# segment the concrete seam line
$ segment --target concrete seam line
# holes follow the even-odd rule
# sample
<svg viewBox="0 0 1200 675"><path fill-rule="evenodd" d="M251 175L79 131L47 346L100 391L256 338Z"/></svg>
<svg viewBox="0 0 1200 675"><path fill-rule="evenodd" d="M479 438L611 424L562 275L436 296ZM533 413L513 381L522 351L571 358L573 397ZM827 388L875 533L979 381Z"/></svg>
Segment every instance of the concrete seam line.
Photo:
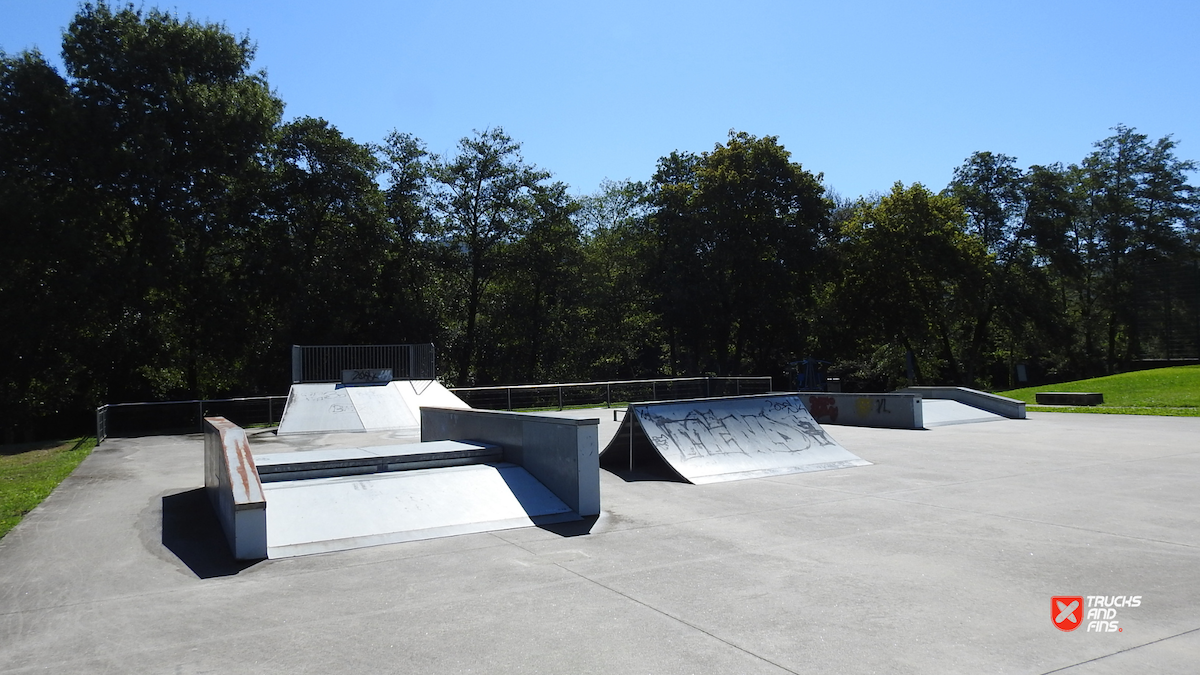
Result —
<svg viewBox="0 0 1200 675"><path fill-rule="evenodd" d="M1049 675L1067 670L1082 665L1098 661L1123 653L1127 652L1199 631L1200 628L1196 628L1173 635L1168 636L1139 645L1132 646L1121 650L1090 659L1042 673L1042 675Z"/></svg>
<svg viewBox="0 0 1200 675"><path fill-rule="evenodd" d="M1077 466L1035 471L1029 471L982 478L941 483L934 485L906 488L877 493L879 495L895 495L928 490L932 488L959 486L1015 478L1040 476L1106 466L1117 466L1123 464L1181 457L1185 457L1198 454L1195 450L1188 452L1145 458L1083 464ZM833 491L846 491L835 488L822 486L816 489L825 489ZM876 461L875 466L887 466Z"/></svg>
<svg viewBox="0 0 1200 675"><path fill-rule="evenodd" d="M882 496L877 496L881 500L910 505L918 505L978 516L995 518L1091 533L1142 542L1181 547L1188 549L1200 548L1195 545L1184 543L1136 536L1081 527L1077 526L1018 517L1003 514L969 510L917 501L898 499Z"/></svg>
<svg viewBox="0 0 1200 675"><path fill-rule="evenodd" d="M672 620L682 624L753 658L764 662L793 675L799 675L799 673L771 660L716 635L711 632L683 619L646 603L618 590L563 566L555 562L555 566L571 574L611 592Z"/></svg>

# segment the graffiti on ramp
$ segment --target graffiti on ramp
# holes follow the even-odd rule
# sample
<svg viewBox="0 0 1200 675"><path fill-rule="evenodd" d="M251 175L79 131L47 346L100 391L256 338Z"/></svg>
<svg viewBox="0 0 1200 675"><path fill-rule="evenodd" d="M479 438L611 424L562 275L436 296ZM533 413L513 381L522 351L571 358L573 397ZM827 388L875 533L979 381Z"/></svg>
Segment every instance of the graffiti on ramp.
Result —
<svg viewBox="0 0 1200 675"><path fill-rule="evenodd" d="M815 420L797 395L768 395L635 404L629 406L625 419L634 427L616 438L604 452L638 457L637 444L649 444L657 456L684 479L695 484L865 465L870 464L841 447Z"/></svg>

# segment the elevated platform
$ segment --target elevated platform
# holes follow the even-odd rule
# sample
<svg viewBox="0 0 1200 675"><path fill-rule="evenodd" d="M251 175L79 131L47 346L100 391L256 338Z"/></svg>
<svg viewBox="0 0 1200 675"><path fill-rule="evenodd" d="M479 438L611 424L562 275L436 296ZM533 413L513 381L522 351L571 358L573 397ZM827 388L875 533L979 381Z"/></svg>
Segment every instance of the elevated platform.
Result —
<svg viewBox="0 0 1200 675"><path fill-rule="evenodd" d="M800 396L794 393L632 404L628 407L622 427L600 456L602 465L616 471L663 463L675 474L689 483L701 484L803 472L836 469L871 464L846 450L824 431L804 406Z"/></svg>

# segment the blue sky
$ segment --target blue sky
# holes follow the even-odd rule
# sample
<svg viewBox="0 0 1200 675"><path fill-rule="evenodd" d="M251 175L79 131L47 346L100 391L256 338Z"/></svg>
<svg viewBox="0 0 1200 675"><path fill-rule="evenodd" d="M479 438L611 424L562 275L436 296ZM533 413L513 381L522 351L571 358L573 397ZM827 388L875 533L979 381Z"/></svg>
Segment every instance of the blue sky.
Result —
<svg viewBox="0 0 1200 675"><path fill-rule="evenodd" d="M336 3L301 0L171 0L139 4L218 23L258 44L255 68L266 70L270 84L287 104L285 117L322 116L358 142L379 142L393 129L415 134L434 152L452 152L458 139L476 129L500 126L523 145L525 158L570 185L574 194L594 193L604 178L648 180L658 158L675 150L702 152L725 140L730 129L777 137L806 169L824 174L826 184L847 198L888 189L897 180L940 190L969 153L982 149L1016 156L1019 165L1079 162L1117 123L1134 127L1154 139L1173 133L1180 158L1200 159L1200 4L1192 0L986 2L957 1L731 2L515 2L342 0ZM79 4L68 0L0 0L0 48L11 54L35 46L57 63L62 33Z"/></svg>

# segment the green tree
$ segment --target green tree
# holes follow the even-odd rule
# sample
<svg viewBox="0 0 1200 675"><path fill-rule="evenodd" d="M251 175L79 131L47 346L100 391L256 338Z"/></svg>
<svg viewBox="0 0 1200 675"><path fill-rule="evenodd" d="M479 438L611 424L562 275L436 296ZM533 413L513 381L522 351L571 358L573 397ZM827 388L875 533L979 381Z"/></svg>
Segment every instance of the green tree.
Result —
<svg viewBox="0 0 1200 675"><path fill-rule="evenodd" d="M745 372L780 372L801 343L805 317L812 305L812 284L821 261L822 245L829 235L830 203L824 198L821 177L805 171L773 137L759 137L732 131L727 142L700 156L676 153L662 159L650 186L651 226L657 237L660 255L657 283L661 313L671 346L671 369L675 372L734 374Z"/></svg>
<svg viewBox="0 0 1200 675"><path fill-rule="evenodd" d="M1096 255L1094 259L1100 281L1098 294L1106 325L1104 364L1107 371L1126 365L1141 352L1138 315L1137 286L1153 280L1152 268L1154 264L1184 253L1187 249L1187 235L1195 226L1197 215L1196 189L1187 182L1187 175L1196 169L1196 163L1175 158L1175 143L1168 135L1151 145L1147 136L1125 126L1117 126L1110 137L1096 143L1096 149L1078 166L1080 211L1091 234Z"/></svg>
<svg viewBox="0 0 1200 675"><path fill-rule="evenodd" d="M130 382L131 389L161 393L171 390L205 396L228 384L219 377L232 344L213 333L205 317L218 316L224 305L230 257L224 251L257 210L252 196L237 187L260 169L260 157L280 116L283 104L272 95L263 74L249 71L254 49L248 39L231 36L221 25L199 23L156 10L114 9L100 3L84 5L64 34L63 55L82 132L90 141L78 148L89 173L85 178L101 188L108 201L106 217L116 222L113 241L125 282L108 289L118 300L122 314L106 351L117 356L108 377L115 385L126 371L139 373L143 383Z"/></svg>
<svg viewBox="0 0 1200 675"><path fill-rule="evenodd" d="M1025 303L1031 290L1026 283L1032 281L1034 261L1025 232L1021 228L1021 216L1024 209L1023 174L1015 165L1015 157L987 152L976 152L955 170L953 179L944 193L956 199L966 212L968 231L976 235L992 255L978 302L974 304L976 311L965 328L969 335L962 352L963 384L976 387L984 364L985 352L991 345L997 314L1003 323L1003 328L1010 336L1017 333L1016 324L1023 320L1019 308Z"/></svg>
<svg viewBox="0 0 1200 675"><path fill-rule="evenodd" d="M503 275L496 281L493 302L490 310L488 350L491 367L488 378L495 381L562 381L578 375L576 346L582 334L580 322L584 297L581 278L582 248L580 228L571 217L579 204L567 195L564 183L543 185L533 193L535 213L521 237L510 245Z"/></svg>
<svg viewBox="0 0 1200 675"><path fill-rule="evenodd" d="M647 186L639 181L605 181L597 193L584 198L576 216L583 234L583 262L581 270L585 299L580 323L582 334L577 346L584 352L579 357L581 378L628 379L663 375L666 363L663 346L666 342L661 319L657 311L658 295L652 282L658 265L656 239L648 221Z"/></svg>
<svg viewBox="0 0 1200 675"><path fill-rule="evenodd" d="M88 3L82 6L63 35L64 77L35 53L0 58L0 261L0 310L29 318L28 327L2 339L4 359L0 426L86 408L103 400L141 400L167 394L211 394L236 386L245 326L237 277L246 247L244 237L261 211L261 159L283 108L261 74L249 71L254 47L246 40L229 35L221 26L180 19L169 13Z"/></svg>
<svg viewBox="0 0 1200 675"><path fill-rule="evenodd" d="M106 233L101 218L96 218L97 194L88 181L80 179L84 168L74 152L86 139L78 134L78 118L68 83L36 51L12 57L0 54L0 315L7 318L0 342L0 440L11 443L19 437L31 439L38 425L69 410L77 410L96 398L96 382L90 375L93 355L80 346L104 331L108 319L103 301L85 302L102 276Z"/></svg>
<svg viewBox="0 0 1200 675"><path fill-rule="evenodd" d="M254 239L263 243L256 253L256 286L266 291L264 306L273 308L267 315L275 320L274 351L282 356L288 344L342 344L369 341L380 279L392 245L383 196L375 178L383 169L372 148L355 143L323 119L302 118L281 126L272 153L270 216L263 224L266 230ZM282 365L279 355L271 363Z"/></svg>
<svg viewBox="0 0 1200 675"><path fill-rule="evenodd" d="M524 236L540 213L536 194L547 188L544 183L550 174L526 163L520 152L520 145L499 128L492 128L461 139L454 157L432 157L429 170L430 188L431 238L438 242L446 269L461 291L462 303L455 322L462 328L453 347L457 354L454 378L460 383L474 382L477 351L477 328L485 295L504 268L510 245Z"/></svg>
<svg viewBox="0 0 1200 675"><path fill-rule="evenodd" d="M855 214L840 231L838 250L843 265L836 307L849 318L846 336L857 335L858 353L869 353L885 344L898 344L914 357L915 380L963 382L962 355L970 340L971 318L978 315L989 273L989 255L979 236L967 232L967 214L953 198L932 193L918 183L908 187L896 182L891 192L873 203L861 200Z"/></svg>
<svg viewBox="0 0 1200 675"><path fill-rule="evenodd" d="M447 314L448 295L439 278L438 247L430 235L436 230L430 210L430 157L422 141L409 134L392 132L378 151L382 157L386 173L385 206L392 242L381 279L379 315L376 321L386 342L431 342L443 347L443 319Z"/></svg>

